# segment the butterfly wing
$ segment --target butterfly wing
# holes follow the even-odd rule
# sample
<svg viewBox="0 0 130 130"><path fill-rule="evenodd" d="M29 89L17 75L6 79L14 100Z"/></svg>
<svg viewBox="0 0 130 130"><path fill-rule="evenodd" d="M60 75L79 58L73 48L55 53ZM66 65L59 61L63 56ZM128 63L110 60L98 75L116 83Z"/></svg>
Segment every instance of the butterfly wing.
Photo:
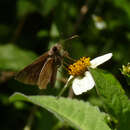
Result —
<svg viewBox="0 0 130 130"><path fill-rule="evenodd" d="M40 89L45 89L47 85L50 81L53 73L53 69L54 65L53 67L54 59L52 58L48 58L41 71L39 77L37 85L38 85Z"/></svg>
<svg viewBox="0 0 130 130"><path fill-rule="evenodd" d="M50 82L51 86L54 86L55 84L57 72L58 67L57 69L56 65L54 68L53 66L53 71Z"/></svg>
<svg viewBox="0 0 130 130"><path fill-rule="evenodd" d="M29 65L19 72L18 73L15 77L15 79L26 84L36 85L39 77L39 75L41 71L41 70L45 63L48 57L48 52L45 53L36 59L33 63Z"/></svg>

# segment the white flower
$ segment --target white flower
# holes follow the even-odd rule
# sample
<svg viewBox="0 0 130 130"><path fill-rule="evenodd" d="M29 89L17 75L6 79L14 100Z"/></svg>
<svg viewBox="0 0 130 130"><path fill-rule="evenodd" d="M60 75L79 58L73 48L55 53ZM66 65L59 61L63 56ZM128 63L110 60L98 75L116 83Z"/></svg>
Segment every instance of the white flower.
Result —
<svg viewBox="0 0 130 130"><path fill-rule="evenodd" d="M88 70L88 69L84 72L84 76L82 78L80 75L78 76L71 75L68 80L66 85L64 86L67 86L69 82L72 82L72 88L74 92L75 95L79 95L85 92L86 92L94 87L95 83L95 82L91 74ZM110 59L111 59L112 55L112 53L109 53L102 56L98 56L100 57L94 58L94 59L90 61L89 66L86 67L95 68L98 66L102 64ZM72 69L75 70L75 68Z"/></svg>

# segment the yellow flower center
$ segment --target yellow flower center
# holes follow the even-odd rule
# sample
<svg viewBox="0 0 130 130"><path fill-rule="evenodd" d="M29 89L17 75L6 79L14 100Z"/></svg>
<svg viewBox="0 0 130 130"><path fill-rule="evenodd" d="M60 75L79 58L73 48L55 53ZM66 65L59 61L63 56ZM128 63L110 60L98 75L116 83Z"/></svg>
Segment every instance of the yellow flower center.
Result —
<svg viewBox="0 0 130 130"><path fill-rule="evenodd" d="M88 57L89 58L83 57L81 58L74 63L75 64L69 65L68 69L68 73L71 75L76 76L78 76L82 74L87 70L90 65L90 58Z"/></svg>

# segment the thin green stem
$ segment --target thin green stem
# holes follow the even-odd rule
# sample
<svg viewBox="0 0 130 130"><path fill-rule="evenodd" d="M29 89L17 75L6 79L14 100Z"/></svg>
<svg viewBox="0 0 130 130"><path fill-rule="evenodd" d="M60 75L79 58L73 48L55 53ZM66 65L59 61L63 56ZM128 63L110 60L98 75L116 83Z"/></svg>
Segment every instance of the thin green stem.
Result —
<svg viewBox="0 0 130 130"><path fill-rule="evenodd" d="M58 98L62 97L61 96L64 92L70 85L72 82L74 78L73 76L72 78L68 80L63 89L62 89L57 97Z"/></svg>

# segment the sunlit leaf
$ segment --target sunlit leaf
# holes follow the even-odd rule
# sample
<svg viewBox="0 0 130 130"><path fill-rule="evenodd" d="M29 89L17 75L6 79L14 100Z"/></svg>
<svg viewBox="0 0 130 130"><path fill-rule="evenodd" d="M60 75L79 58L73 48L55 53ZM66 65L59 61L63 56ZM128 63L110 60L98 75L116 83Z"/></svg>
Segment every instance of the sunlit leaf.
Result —
<svg viewBox="0 0 130 130"><path fill-rule="evenodd" d="M84 101L79 101L74 99L60 98L59 99L55 97L51 96L26 96L22 94L18 93L16 93L9 99L12 101L22 100L29 101L40 106L54 114L57 117L65 121L66 122L68 122L71 126L81 130L110 130L110 129L106 123L105 117L106 117L104 113L100 112L98 108L93 106L88 103L82 102Z"/></svg>
<svg viewBox="0 0 130 130"><path fill-rule="evenodd" d="M96 83L96 89L98 94L101 98L103 102L106 109L109 113L110 114L118 120L118 129L123 130L130 129L130 124L129 126L130 120L130 102L125 94L125 92L120 84L113 75L105 71L98 69L91 69L91 72L93 76Z"/></svg>

